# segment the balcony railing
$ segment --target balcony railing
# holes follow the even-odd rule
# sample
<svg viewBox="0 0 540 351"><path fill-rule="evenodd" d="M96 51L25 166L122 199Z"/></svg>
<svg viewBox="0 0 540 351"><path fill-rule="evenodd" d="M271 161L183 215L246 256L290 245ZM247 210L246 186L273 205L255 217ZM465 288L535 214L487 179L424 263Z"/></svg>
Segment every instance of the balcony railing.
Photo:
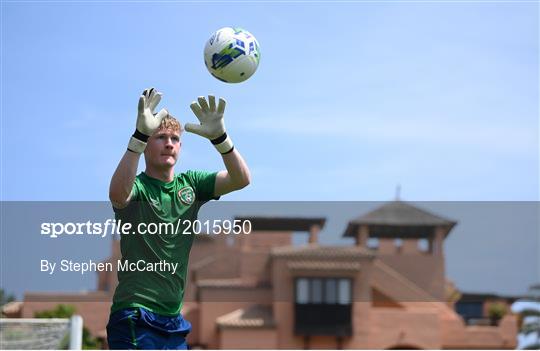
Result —
<svg viewBox="0 0 540 351"><path fill-rule="evenodd" d="M295 335L301 335L342 336L348 336L352 335L352 320L351 316L352 304L295 304Z"/></svg>

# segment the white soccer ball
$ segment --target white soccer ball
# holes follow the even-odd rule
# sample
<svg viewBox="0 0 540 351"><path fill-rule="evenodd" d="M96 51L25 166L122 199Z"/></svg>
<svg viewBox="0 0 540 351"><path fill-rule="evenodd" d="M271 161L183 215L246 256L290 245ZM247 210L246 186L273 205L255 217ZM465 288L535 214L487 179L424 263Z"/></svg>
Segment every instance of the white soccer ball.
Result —
<svg viewBox="0 0 540 351"><path fill-rule="evenodd" d="M259 45L255 37L250 33L240 28L225 27L220 29L214 33L206 43L204 51L204 56L205 64L208 70L215 78L228 83L237 83L245 81L254 74L258 66L260 59L260 54Z"/></svg>

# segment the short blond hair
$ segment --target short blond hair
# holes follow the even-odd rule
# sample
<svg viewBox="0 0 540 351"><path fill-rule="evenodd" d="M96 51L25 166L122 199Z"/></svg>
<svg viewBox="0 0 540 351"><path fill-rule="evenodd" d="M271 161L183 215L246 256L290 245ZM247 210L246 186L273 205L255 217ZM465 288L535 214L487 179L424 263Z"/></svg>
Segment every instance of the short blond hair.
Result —
<svg viewBox="0 0 540 351"><path fill-rule="evenodd" d="M163 118L159 127L158 130L168 129L181 134L183 132L183 128L181 123L173 116L169 114Z"/></svg>

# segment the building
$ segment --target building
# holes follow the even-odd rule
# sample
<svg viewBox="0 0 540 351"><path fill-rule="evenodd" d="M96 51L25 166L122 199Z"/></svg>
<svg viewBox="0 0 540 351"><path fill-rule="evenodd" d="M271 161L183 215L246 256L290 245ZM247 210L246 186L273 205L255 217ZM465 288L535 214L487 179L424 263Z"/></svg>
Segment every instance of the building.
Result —
<svg viewBox="0 0 540 351"><path fill-rule="evenodd" d="M520 331L518 335L518 343L517 347L520 349L532 350L536 350L540 349L540 284L530 285L529 296L518 300L513 303L511 307L512 311L519 315Z"/></svg>
<svg viewBox="0 0 540 351"><path fill-rule="evenodd" d="M364 349L416 348L421 349L510 349L516 347L517 321L515 316L508 314L495 325L468 325L454 309L456 290L446 278L443 243L456 223L400 201L394 201L350 221L342 236L354 238L356 244L348 246L327 246L318 244L318 235L325 223L325 218L245 217L236 219L251 221L252 234L228 235L198 235L193 246L183 314L194 326L188 340L190 345L205 348L244 349ZM117 282L115 273L105 272L99 275L97 291L83 294L59 294L27 293L19 315L30 318L35 311L52 308L61 301L75 305L91 332L104 338L111 297ZM308 233L305 245L292 245L292 233L302 231ZM111 262L120 258L118 243L114 241Z"/></svg>

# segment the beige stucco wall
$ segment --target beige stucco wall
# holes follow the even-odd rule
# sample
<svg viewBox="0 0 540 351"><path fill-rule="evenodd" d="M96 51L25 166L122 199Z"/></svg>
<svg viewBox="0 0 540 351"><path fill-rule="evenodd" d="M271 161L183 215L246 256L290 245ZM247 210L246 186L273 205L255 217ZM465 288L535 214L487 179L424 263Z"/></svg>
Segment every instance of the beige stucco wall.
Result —
<svg viewBox="0 0 540 351"><path fill-rule="evenodd" d="M385 349L401 345L408 345L424 349L438 349L442 348L440 330L440 322L437 313L426 311L413 311L401 309L383 308L374 308L370 310L369 327L369 335L366 347L376 349Z"/></svg>
<svg viewBox="0 0 540 351"><path fill-rule="evenodd" d="M443 255L434 255L426 253L402 253L393 255L379 255L378 258L396 271L440 301L443 301L445 290L445 268Z"/></svg>
<svg viewBox="0 0 540 351"><path fill-rule="evenodd" d="M277 335L276 331L273 329L247 328L224 328L219 331L220 349L278 349Z"/></svg>

